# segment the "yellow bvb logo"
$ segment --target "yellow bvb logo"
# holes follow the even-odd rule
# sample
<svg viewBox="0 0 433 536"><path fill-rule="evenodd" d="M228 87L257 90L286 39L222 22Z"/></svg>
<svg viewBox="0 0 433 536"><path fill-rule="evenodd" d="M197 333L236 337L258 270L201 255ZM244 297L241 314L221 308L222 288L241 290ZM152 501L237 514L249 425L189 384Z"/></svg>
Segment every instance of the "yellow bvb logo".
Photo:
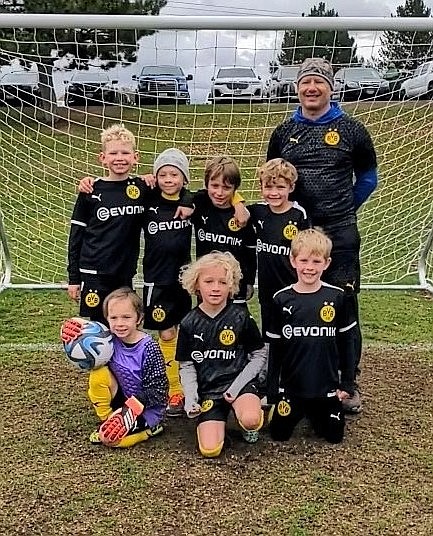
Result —
<svg viewBox="0 0 433 536"><path fill-rule="evenodd" d="M320 318L325 322L331 322L335 317L335 308L333 307L333 303L328 304L326 301L320 311Z"/></svg>
<svg viewBox="0 0 433 536"><path fill-rule="evenodd" d="M139 198L140 194L140 192L139 188L135 185L133 184L129 184L126 188L126 193L129 198L134 199L134 200Z"/></svg>
<svg viewBox="0 0 433 536"><path fill-rule="evenodd" d="M229 346L227 345L232 345L235 341L236 340L235 333L230 329L225 329L220 333L219 337L219 341L224 345Z"/></svg>
<svg viewBox="0 0 433 536"><path fill-rule="evenodd" d="M231 231L236 232L240 230L241 229L237 223L235 219L236 218L231 218L228 223L228 227Z"/></svg>
<svg viewBox="0 0 433 536"><path fill-rule="evenodd" d="M163 308L159 306L160 307L156 307L152 312L152 317L155 322L162 322L166 318L166 314Z"/></svg>
<svg viewBox="0 0 433 536"><path fill-rule="evenodd" d="M298 233L298 229L297 226L290 222L289 223L289 224L284 227L283 231L283 235L286 239L291 240L292 240L296 237Z"/></svg>
<svg viewBox="0 0 433 536"><path fill-rule="evenodd" d="M340 142L340 137L339 133L335 130L329 130L325 135L324 140L327 145L335 146L336 145Z"/></svg>
<svg viewBox="0 0 433 536"><path fill-rule="evenodd" d="M99 305L100 301L100 299L97 293L92 291L93 290L89 290L88 294L85 297L85 304L89 307L95 307Z"/></svg>
<svg viewBox="0 0 433 536"><path fill-rule="evenodd" d="M284 417L289 415L291 411L291 407L289 403L285 400L281 400L278 404L277 409L277 411L279 415Z"/></svg>
<svg viewBox="0 0 433 536"><path fill-rule="evenodd" d="M213 406L214 405L214 401L210 399L209 399L202 401L201 408L202 412L206 412L210 410Z"/></svg>

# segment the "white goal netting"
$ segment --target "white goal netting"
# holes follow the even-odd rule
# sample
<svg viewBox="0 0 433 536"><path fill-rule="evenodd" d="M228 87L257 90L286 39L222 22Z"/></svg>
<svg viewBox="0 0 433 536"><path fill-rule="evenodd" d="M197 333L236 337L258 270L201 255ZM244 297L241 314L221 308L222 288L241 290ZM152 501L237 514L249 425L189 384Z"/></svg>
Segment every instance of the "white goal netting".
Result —
<svg viewBox="0 0 433 536"><path fill-rule="evenodd" d="M380 186L358 215L363 239L362 256L363 286L432 285L433 261L431 250L433 182L432 106L433 68L431 73L432 91L413 96L402 93L405 79L412 76L416 67L433 60L432 41L420 42L415 31L404 54L394 46L384 55L383 30L357 31L346 28L353 45L342 44L340 31L309 31L311 38L306 46L299 30L290 41L281 28L240 30L233 19L232 29L159 30L135 43L136 61L126 66L122 64L122 41L111 43L119 61L108 69L100 55L89 56L86 71L78 70L73 57L58 57L62 46L54 39L48 43L37 43L36 33L16 31L6 32L0 40L0 159L1 207L5 240L0 245L0 281L5 286L60 286L66 283L66 255L69 221L79 177L104 174L97 160L101 129L121 121L136 134L141 157L137 173L149 172L155 155L168 147L175 146L183 150L190 159L193 190L201 186L206 159L227 153L237 160L242 172L242 192L247 201L260 199L256 170L265 159L267 144L272 131L297 105L295 99L278 92L285 82L273 74L281 61L297 64L302 57L316 55L329 57L336 73L342 67L376 68L384 88L378 99L367 92L344 94L351 86L340 86L342 106L366 125L372 134L379 159ZM137 78L144 66L168 66L181 68L186 79L189 104L179 100L165 101L168 94L159 87L156 100L151 94L151 82L140 99ZM227 96L214 91L222 86L215 77L221 67L250 69L256 78L255 99L243 92L249 81L226 81ZM74 101L72 83L84 72L86 76L81 86L106 87ZM30 56L24 52L33 34L34 53ZM47 79L41 75L47 64L54 66ZM8 270L6 248L10 250L11 276ZM394 66L398 75L389 72Z"/></svg>

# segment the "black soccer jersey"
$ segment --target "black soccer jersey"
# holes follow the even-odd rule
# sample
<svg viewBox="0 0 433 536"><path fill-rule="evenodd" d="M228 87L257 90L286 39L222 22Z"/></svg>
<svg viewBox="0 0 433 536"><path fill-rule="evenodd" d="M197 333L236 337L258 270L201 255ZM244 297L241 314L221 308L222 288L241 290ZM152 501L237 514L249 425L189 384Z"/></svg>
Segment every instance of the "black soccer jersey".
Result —
<svg viewBox="0 0 433 536"><path fill-rule="evenodd" d="M256 254L256 238L253 226L249 221L245 228L240 228L236 223L234 216L234 207L223 209L214 206L205 189L195 193L195 209L192 218L194 224L196 248L196 257L198 258L215 250L224 252L228 251L239 261L243 277L241 281L240 296L245 296L247 284L254 285L257 265Z"/></svg>
<svg viewBox="0 0 433 536"><path fill-rule="evenodd" d="M272 312L271 326L267 335L271 341L268 372L270 397L273 401L278 394L278 388L282 388L288 396L295 396L303 398L323 397L338 388L352 391L354 383L356 355L353 343L354 328L357 324L344 292L340 289L322 282L321 288L315 293L298 293L291 286L276 293ZM339 382L339 368L342 376Z"/></svg>
<svg viewBox="0 0 433 536"><path fill-rule="evenodd" d="M263 348L264 344L257 326L247 309L231 302L215 318L209 317L199 306L192 310L180 323L176 354L176 361L192 361L197 372L198 394L200 399L215 399L220 398L249 362L248 354L256 350Z"/></svg>
<svg viewBox="0 0 433 536"><path fill-rule="evenodd" d="M144 218L144 225L145 249L143 261L144 282L159 285L172 285L179 282L180 267L190 262L190 255L192 231L192 223L190 219L183 220L179 218L173 219L175 213L181 201L165 199L160 193L149 197L145 207Z"/></svg>
<svg viewBox="0 0 433 536"><path fill-rule="evenodd" d="M144 199L150 190L138 177L130 177L121 181L95 180L92 194L80 193L76 201L71 220L68 250L68 271L70 284L79 284L81 280L81 274L96 274L115 276L121 274L124 279L132 278L136 271L139 251Z"/></svg>
<svg viewBox="0 0 433 536"><path fill-rule="evenodd" d="M298 174L298 179L292 198L298 200L305 209L313 224L326 227L330 224L340 226L353 224L356 220L353 195L353 171L366 171L377 167L376 155L370 135L363 124L344 113L339 117L326 124L307 122L297 122L292 118L287 120L276 128L271 136L267 153L267 160L279 157L286 159L296 167Z"/></svg>
<svg viewBox="0 0 433 536"><path fill-rule="evenodd" d="M258 287L258 297L261 302L271 302L273 295L279 290L297 281L296 273L289 261L289 256L292 239L296 237L298 231L308 228L308 220L305 210L296 201L288 211L280 214L272 212L267 203L262 202L248 206L257 237Z"/></svg>

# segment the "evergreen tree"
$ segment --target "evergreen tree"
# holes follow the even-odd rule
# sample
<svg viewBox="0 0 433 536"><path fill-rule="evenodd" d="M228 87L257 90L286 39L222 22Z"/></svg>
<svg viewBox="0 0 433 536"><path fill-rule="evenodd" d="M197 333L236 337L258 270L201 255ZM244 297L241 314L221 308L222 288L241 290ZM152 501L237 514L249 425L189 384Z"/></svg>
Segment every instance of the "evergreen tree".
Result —
<svg viewBox="0 0 433 536"><path fill-rule="evenodd" d="M380 62L381 68L392 62L398 68L415 69L417 66L431 58L433 51L433 32L426 31L422 32L404 31L385 31L381 39ZM431 17L431 9L426 6L423 0L406 0L405 4L397 7L395 16L400 17Z"/></svg>
<svg viewBox="0 0 433 536"><path fill-rule="evenodd" d="M346 65L357 63L357 59L356 46L353 38L350 37L347 31L301 31L287 30L284 35L282 43L282 50L278 57L279 63L283 65L301 63L305 58L312 57L320 57L328 60L334 65ZM308 16L313 17L338 17L338 13L333 9L326 9L325 2L319 2L318 6L314 5Z"/></svg>

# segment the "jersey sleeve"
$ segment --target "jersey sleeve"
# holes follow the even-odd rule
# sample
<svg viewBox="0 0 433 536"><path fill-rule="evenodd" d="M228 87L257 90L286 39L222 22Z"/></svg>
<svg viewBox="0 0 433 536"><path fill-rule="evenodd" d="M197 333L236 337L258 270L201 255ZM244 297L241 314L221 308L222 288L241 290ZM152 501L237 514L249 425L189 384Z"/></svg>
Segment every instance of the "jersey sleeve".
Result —
<svg viewBox="0 0 433 536"><path fill-rule="evenodd" d="M90 213L87 201L87 194L80 193L77 198L72 214L68 245L68 264L67 268L68 274L68 280L70 285L80 284L81 278L79 269L80 255L83 242L86 230L90 217Z"/></svg>
<svg viewBox="0 0 433 536"><path fill-rule="evenodd" d="M268 146L266 160L268 161L272 159L281 157L280 138L280 128L278 127L272 132Z"/></svg>
<svg viewBox="0 0 433 536"><path fill-rule="evenodd" d="M257 269L256 238L256 233L252 221L249 221L245 229L245 236L244 243L246 248L245 253L245 259L246 273L243 274L246 282L249 285L253 285L255 281Z"/></svg>
<svg viewBox="0 0 433 536"><path fill-rule="evenodd" d="M271 308L271 316L269 325L269 329L266 333L266 337L269 342L268 370L267 375L267 393L268 403L273 404L277 402L279 397L280 377L284 351L282 339L282 322L279 311L280 310L274 298Z"/></svg>
<svg viewBox="0 0 433 536"><path fill-rule="evenodd" d="M142 375L143 399L141 400L145 407L143 416L147 424L151 427L161 422L164 415L168 397L168 383L165 368L165 364L163 356L159 346L151 337L143 350L148 354L144 360Z"/></svg>
<svg viewBox="0 0 433 536"><path fill-rule="evenodd" d="M183 361L189 361L191 360L189 348L190 348L189 340L189 336L186 328L183 322L181 322L179 329L176 347L176 351L175 360L180 362Z"/></svg>
<svg viewBox="0 0 433 536"><path fill-rule="evenodd" d="M361 172L377 168L377 158L372 139L366 127L361 123L357 121L356 124L354 144L352 154L353 167L356 175L357 175Z"/></svg>

